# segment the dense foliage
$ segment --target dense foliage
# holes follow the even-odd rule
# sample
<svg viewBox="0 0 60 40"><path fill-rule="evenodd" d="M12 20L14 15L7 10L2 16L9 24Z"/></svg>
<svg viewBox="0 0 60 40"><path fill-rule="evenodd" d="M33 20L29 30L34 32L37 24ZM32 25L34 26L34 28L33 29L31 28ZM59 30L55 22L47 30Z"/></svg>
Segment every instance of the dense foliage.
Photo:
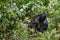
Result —
<svg viewBox="0 0 60 40"><path fill-rule="evenodd" d="M59 32L60 34L60 0L0 0L0 40L11 40L15 39L20 40L58 40L58 39L60 35ZM49 25L48 26L48 30L43 33L43 34L39 32L35 31L34 30L34 29L29 30L31 31L27 31L28 29L27 28L28 24L34 15L38 14L39 12L43 12L44 10L47 16L48 23ZM30 34L31 33L33 34Z"/></svg>

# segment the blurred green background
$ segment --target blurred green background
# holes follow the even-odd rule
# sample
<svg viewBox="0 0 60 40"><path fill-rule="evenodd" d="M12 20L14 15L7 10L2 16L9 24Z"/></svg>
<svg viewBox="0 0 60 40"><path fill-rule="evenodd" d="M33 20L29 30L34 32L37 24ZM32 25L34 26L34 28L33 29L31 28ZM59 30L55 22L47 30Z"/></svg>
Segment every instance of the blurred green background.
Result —
<svg viewBox="0 0 60 40"><path fill-rule="evenodd" d="M60 0L0 0L0 40L58 40L60 35ZM40 13L38 12L42 12L45 11L45 13L46 13L49 26L48 25L48 30L43 33L37 32L38 31L35 32L33 28L32 30L28 32L27 29L28 31L27 26L28 28L28 23L30 22L31 18L33 18L34 15Z"/></svg>

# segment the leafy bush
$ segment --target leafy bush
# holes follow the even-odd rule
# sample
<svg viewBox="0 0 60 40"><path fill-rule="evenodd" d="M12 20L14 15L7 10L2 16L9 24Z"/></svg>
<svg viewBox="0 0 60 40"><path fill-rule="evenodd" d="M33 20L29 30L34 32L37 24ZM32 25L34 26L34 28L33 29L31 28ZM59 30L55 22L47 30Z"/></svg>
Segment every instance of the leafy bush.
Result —
<svg viewBox="0 0 60 40"><path fill-rule="evenodd" d="M16 36L20 39L18 40L29 40L27 39L32 40L58 40L59 35L60 36L59 32L60 33L59 31L60 27L60 1L58 0L8 0L10 1L6 0L0 0L0 40L9 40L9 39L12 40L10 38L12 37L10 36L16 35L18 35ZM36 33L33 29L32 34L33 35L30 35L28 34L32 32L28 31L30 32L26 31L29 30L27 28L28 24L34 15L40 13L38 12L42 12L45 11L47 16L48 24L49 22L48 30L42 34L43 33L37 32ZM55 30L56 27L57 30ZM13 37L12 39L13 40Z"/></svg>

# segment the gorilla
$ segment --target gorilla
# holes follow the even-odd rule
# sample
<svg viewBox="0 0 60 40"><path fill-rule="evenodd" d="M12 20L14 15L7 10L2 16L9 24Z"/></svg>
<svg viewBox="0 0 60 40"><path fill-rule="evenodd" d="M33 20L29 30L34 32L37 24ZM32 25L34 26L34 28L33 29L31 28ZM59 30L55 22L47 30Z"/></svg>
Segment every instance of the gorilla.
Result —
<svg viewBox="0 0 60 40"><path fill-rule="evenodd" d="M43 13L40 13L34 16L30 23L28 24L28 28L33 28L38 31L43 33L46 29L47 31L48 25L48 21L47 21L45 12L41 12Z"/></svg>

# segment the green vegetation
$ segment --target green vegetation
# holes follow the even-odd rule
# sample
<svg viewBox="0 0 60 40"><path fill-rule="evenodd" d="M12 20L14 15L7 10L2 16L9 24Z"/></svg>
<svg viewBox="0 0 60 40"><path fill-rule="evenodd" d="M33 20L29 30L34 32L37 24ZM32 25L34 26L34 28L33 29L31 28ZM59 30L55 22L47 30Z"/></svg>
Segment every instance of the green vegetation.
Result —
<svg viewBox="0 0 60 40"><path fill-rule="evenodd" d="M0 0L0 40L11 40L16 39L19 40L17 39L22 40L58 40L58 39L60 35L60 0ZM33 30L35 29L30 29L32 30L30 31L28 32L27 30L29 29L27 29L29 21L30 23L31 17L32 19L34 15L40 13L38 12L42 12L45 11L47 16L48 24L49 22L48 30L43 33L42 33L35 31ZM30 36L31 31L32 31L32 33ZM56 31L56 29L57 29L57 30Z"/></svg>

